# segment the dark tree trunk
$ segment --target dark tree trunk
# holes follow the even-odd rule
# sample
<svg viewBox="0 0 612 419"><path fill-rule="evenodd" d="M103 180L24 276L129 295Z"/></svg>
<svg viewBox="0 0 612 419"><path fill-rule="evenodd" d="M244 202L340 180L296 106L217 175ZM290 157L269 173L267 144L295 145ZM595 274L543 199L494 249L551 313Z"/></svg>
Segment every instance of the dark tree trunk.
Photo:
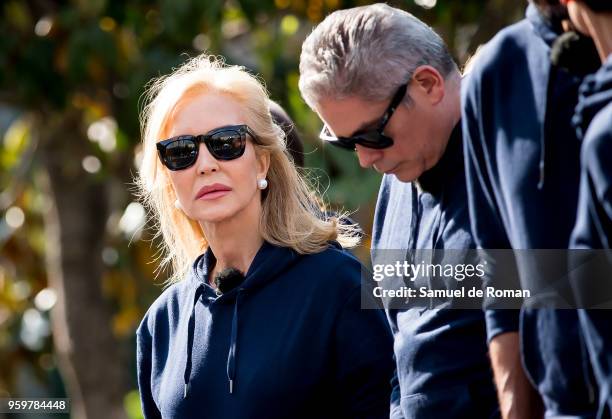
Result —
<svg viewBox="0 0 612 419"><path fill-rule="evenodd" d="M51 204L45 218L45 225L47 237L47 265L50 285L58 294L58 301L52 312L52 328L60 369L72 402L72 417L80 419L125 418L122 399L128 390L129 377L125 367L129 365L119 343L112 334L112 311L109 303L104 297L101 284L104 267L101 256L108 213L108 201L107 192L103 178L86 173L80 163L92 148L83 131L80 113L67 113L44 118L41 139L42 146L41 155L46 172L43 183Z"/></svg>

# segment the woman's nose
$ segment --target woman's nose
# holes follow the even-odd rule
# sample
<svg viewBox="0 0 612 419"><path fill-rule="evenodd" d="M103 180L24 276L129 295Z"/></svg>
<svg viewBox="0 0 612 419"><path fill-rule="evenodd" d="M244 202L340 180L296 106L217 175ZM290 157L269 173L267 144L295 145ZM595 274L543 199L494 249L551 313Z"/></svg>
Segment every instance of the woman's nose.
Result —
<svg viewBox="0 0 612 419"><path fill-rule="evenodd" d="M218 171L219 167L218 161L211 155L208 149L204 143L200 143L198 157L196 162L196 166L198 173L205 174L203 173Z"/></svg>

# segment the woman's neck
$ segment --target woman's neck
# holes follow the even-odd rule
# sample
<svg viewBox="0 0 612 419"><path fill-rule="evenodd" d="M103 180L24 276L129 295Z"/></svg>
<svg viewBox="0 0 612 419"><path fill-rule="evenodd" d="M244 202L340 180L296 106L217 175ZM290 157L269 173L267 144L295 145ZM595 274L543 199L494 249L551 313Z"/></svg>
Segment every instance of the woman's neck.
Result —
<svg viewBox="0 0 612 419"><path fill-rule="evenodd" d="M263 243L263 238L260 232L261 203L255 202L231 218L220 222L201 223L207 240L216 260L215 266L209 272L209 282L213 283L213 279L216 274L227 268L235 268L246 274L255 256Z"/></svg>

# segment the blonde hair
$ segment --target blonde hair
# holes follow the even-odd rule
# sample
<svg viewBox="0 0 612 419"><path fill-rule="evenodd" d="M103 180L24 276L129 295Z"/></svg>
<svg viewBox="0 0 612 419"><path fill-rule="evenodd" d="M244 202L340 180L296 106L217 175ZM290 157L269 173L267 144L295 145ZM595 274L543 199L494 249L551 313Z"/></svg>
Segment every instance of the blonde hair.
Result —
<svg viewBox="0 0 612 419"><path fill-rule="evenodd" d="M257 136L254 146L256 154L269 153L270 165L267 173L268 187L262 195L262 215L260 221L260 231L264 240L276 245L291 248L301 254L315 253L324 250L331 240L337 240L343 247L353 247L359 243L358 227L341 222L339 217L327 217L320 200L305 178L298 171L287 155L283 130L273 122L269 108L269 97L265 88L256 77L248 73L243 67L226 65L222 59L214 56L201 55L189 60L169 75L152 80L145 94L145 105L141 114L143 157L136 183L139 196L151 212L156 222L157 236L161 235L163 239L162 248L163 258L159 268L171 265L172 271L167 283L178 282L185 274L193 260L207 249L208 244L198 221L189 218L173 204L177 198L166 169L159 160L156 149L156 143L167 136L174 116L186 100L203 93L226 94L244 107L246 122Z"/></svg>

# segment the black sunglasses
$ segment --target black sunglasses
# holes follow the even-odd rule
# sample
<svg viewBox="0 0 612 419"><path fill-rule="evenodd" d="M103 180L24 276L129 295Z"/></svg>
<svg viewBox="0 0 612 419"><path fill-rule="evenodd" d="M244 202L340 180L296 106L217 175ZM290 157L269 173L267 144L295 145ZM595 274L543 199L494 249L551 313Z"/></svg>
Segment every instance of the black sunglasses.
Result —
<svg viewBox="0 0 612 419"><path fill-rule="evenodd" d="M193 165L197 160L199 152L199 143L203 142L212 156L218 160L232 160L241 157L244 153L246 146L246 134L248 134L256 141L257 137L247 125L232 125L214 129L205 134L197 135L181 135L156 143L159 156L163 164L169 169L174 171L185 169Z"/></svg>
<svg viewBox="0 0 612 419"><path fill-rule="evenodd" d="M405 96L409 82L400 86L394 95L388 107L383 115L377 128L366 130L362 132L358 132L349 137L337 137L333 135L325 124L318 138L332 145L349 150L355 150L355 145L358 144L368 148L377 149L382 149L387 148L393 145L393 139L383 134L384 129L398 106Z"/></svg>

